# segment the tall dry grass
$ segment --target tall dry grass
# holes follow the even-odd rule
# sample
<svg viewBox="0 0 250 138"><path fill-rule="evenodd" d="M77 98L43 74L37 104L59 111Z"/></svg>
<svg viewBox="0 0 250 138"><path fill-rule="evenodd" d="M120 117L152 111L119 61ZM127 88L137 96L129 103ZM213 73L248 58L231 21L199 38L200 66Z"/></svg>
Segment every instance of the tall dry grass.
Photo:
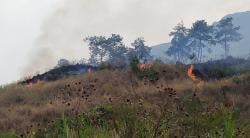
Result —
<svg viewBox="0 0 250 138"><path fill-rule="evenodd" d="M154 64L153 69L159 76L159 80L153 81L146 78L138 78L131 70L103 70L75 77L67 78L53 82L41 82L30 86L13 84L4 87L0 89L0 130L3 132L9 132L14 131L24 136L28 136L33 132L42 132L54 124L64 114L69 117L77 117L82 113L98 106L109 105L115 108L120 105L126 105L130 107L140 107L152 116L153 125L148 127L156 127L152 133L152 137L156 136L156 131L164 131L156 124L161 124L165 120L175 128L168 128L169 136L184 136L185 134L194 135L199 132L205 132L209 130L201 130L195 126L202 128L212 128L208 122L209 116L203 117L202 114L207 115L211 114L214 118L220 120L223 115L222 111L225 109L234 112L237 117L236 126L243 129L242 125L245 124L249 125L250 106L249 87L246 82L250 83L249 74L245 74L239 77L222 80L214 80L206 82L198 89L196 84L186 76L187 67L180 65L176 66L172 65ZM99 129L100 133L109 137L111 132L113 136L127 134L127 130L121 133L103 130ZM72 135L79 135L73 130L64 126L68 133L72 131ZM165 117L175 115L171 120ZM230 120L228 129L233 129L230 125ZM179 125L183 124L188 125L184 127ZM156 118L162 118L158 121ZM245 128L249 134L248 128ZM214 126L219 125L215 123ZM122 123L121 128L124 127Z"/></svg>

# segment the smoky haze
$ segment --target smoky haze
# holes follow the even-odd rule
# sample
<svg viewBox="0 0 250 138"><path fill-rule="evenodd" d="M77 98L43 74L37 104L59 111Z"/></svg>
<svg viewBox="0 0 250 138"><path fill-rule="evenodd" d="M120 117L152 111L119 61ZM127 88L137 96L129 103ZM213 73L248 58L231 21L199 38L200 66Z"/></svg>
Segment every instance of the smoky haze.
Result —
<svg viewBox="0 0 250 138"><path fill-rule="evenodd" d="M152 45L167 42L169 41L169 33L178 22L183 21L188 26L197 19L206 19L209 23L218 20L226 14L249 9L250 2L243 0L242 3L234 1L222 0L218 1L206 0L203 1L199 0L136 0L65 0L59 4L59 8L47 18L42 27L42 32L36 42L34 47L29 54L30 64L26 65L22 72L24 76L33 74L39 71L42 72L50 68L55 66L56 62L61 58L65 58L71 60L85 58L89 57L87 45L83 41L84 37L95 35L109 35L112 33L117 33L124 37L124 41L126 45L130 45L131 42L138 37L143 36L149 45Z"/></svg>

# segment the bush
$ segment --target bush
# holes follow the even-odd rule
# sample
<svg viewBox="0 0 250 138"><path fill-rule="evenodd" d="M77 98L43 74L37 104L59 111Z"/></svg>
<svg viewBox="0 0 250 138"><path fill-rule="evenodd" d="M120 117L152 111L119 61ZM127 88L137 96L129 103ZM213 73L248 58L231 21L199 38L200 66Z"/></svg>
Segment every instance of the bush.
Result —
<svg viewBox="0 0 250 138"><path fill-rule="evenodd" d="M112 66L108 63L101 63L99 67L100 70L108 69L112 69Z"/></svg>
<svg viewBox="0 0 250 138"><path fill-rule="evenodd" d="M132 58L132 59L130 63L131 71L132 69L133 73L137 74L140 73L140 69L138 68L139 60L137 57L136 57Z"/></svg>
<svg viewBox="0 0 250 138"><path fill-rule="evenodd" d="M159 73L157 73L153 68L143 69L145 70L140 70L138 66L140 63L139 64L139 59L137 58L133 58L130 64L132 72L138 77L141 79L145 78L151 81L152 82L154 82L158 80L159 78Z"/></svg>
<svg viewBox="0 0 250 138"><path fill-rule="evenodd" d="M209 76L213 78L218 78L219 79L231 76L235 74L234 70L230 68L223 68L216 67L208 69Z"/></svg>

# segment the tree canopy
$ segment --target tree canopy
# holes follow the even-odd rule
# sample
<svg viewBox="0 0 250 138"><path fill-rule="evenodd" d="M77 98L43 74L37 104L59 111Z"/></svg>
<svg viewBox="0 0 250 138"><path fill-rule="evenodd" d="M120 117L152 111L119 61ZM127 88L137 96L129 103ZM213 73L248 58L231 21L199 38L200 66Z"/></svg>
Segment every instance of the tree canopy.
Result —
<svg viewBox="0 0 250 138"><path fill-rule="evenodd" d="M181 22L173 29L175 30L168 35L171 36L172 36L171 44L170 48L166 51L166 54L170 56L173 56L176 61L180 62L184 62L188 56L189 52L190 51L188 45L187 47L188 39L188 29L184 26L183 22Z"/></svg>
<svg viewBox="0 0 250 138"><path fill-rule="evenodd" d="M217 28L215 36L217 43L222 44L220 45L224 46L225 55L224 55L226 59L229 55L229 50L230 46L229 44L230 42L239 41L242 39L241 34L238 32L240 28L240 26L234 26L233 22L233 18L232 17L228 17L220 20L218 24L216 26Z"/></svg>
<svg viewBox="0 0 250 138"><path fill-rule="evenodd" d="M133 49L134 51L133 52L135 55L139 60L144 62L151 58L151 57L150 53L151 49L150 47L145 45L145 41L144 38L139 38L135 40L131 45L132 45L134 49Z"/></svg>

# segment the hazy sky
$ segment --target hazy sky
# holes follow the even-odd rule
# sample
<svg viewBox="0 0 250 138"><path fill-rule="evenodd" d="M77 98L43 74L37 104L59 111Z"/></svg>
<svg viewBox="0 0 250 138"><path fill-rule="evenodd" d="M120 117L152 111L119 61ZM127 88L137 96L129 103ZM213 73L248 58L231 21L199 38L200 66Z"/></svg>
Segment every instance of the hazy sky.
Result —
<svg viewBox="0 0 250 138"><path fill-rule="evenodd" d="M149 45L153 45L170 41L169 40L168 34L177 23L182 21L189 27L196 19L204 19L211 23L220 19L226 14L250 10L250 0L0 0L0 84L8 83L18 79L24 75L33 73L37 71L43 71L53 66L59 58L76 59L83 57L88 58L87 46L82 41L83 37L91 35L108 35L111 33L118 33L122 35L126 44L130 44L135 38L143 36Z"/></svg>

